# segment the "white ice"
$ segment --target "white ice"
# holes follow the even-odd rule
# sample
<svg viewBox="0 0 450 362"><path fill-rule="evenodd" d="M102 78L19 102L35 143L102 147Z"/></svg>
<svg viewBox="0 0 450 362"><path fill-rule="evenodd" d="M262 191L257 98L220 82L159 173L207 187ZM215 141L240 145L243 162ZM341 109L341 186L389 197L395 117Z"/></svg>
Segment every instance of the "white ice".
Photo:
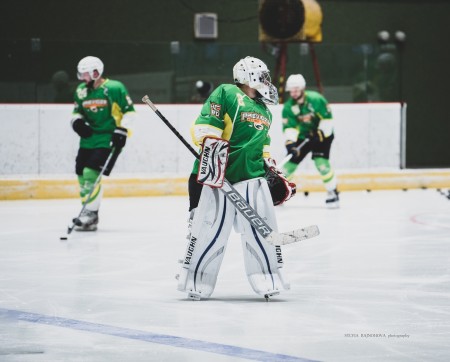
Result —
<svg viewBox="0 0 450 362"><path fill-rule="evenodd" d="M325 193L298 195L284 206L276 208L280 232L288 231L316 223L322 232L319 237L284 247L285 270L292 288L267 302L253 292L245 276L239 234L232 233L214 294L210 300L192 301L176 289L177 260L184 256L188 197L105 198L101 207L99 231L92 233L73 232L68 241L60 241L71 218L78 213L80 206L77 200L0 201L0 361L238 361L242 360L297 361L450 361L450 200L434 190L346 192L341 194L341 209L329 210L324 207Z"/></svg>

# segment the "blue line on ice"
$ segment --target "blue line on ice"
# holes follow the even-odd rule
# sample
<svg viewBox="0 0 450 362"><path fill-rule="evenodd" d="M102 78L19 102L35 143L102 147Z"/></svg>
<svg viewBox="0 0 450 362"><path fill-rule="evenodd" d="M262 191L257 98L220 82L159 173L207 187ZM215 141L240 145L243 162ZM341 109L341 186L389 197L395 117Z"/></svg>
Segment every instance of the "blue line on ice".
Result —
<svg viewBox="0 0 450 362"><path fill-rule="evenodd" d="M137 340L188 349L219 354L252 360L263 361L279 361L314 362L312 360L281 354L270 353L263 351L216 343L180 337L118 327L59 317L21 311L0 308L0 315L9 319L60 327L96 333L118 337Z"/></svg>

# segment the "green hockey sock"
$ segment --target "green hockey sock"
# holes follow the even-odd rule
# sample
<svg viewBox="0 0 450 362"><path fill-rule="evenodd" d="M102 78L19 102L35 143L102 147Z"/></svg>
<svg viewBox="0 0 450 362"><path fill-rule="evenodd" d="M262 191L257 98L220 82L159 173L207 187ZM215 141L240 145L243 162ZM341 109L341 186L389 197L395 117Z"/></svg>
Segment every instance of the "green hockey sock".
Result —
<svg viewBox="0 0 450 362"><path fill-rule="evenodd" d="M334 175L334 171L332 170L328 159L317 157L318 158L314 158L315 165L320 174L322 179L325 184L329 182L333 179Z"/></svg>
<svg viewBox="0 0 450 362"><path fill-rule="evenodd" d="M83 168L83 175L77 177L80 185L80 194L84 203L85 199L90 192L96 181L100 173L101 172L90 168ZM90 202L92 202L96 198L99 193L101 186L101 182L99 182L91 197Z"/></svg>
<svg viewBox="0 0 450 362"><path fill-rule="evenodd" d="M290 179L293 175L298 166L298 164L293 162L288 161L283 167L283 172L288 179Z"/></svg>

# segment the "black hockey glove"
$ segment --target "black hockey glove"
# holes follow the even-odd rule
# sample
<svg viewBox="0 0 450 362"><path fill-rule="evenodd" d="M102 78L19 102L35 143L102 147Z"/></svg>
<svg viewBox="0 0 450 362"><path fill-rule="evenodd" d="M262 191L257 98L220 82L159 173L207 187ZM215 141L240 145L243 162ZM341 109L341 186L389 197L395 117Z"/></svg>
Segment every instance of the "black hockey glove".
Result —
<svg viewBox="0 0 450 362"><path fill-rule="evenodd" d="M297 147L297 143L296 142L293 142L286 144L287 153L290 154L292 154L292 157L298 157L300 155L300 151Z"/></svg>
<svg viewBox="0 0 450 362"><path fill-rule="evenodd" d="M111 142L111 147L113 147L117 150L121 149L125 146L128 133L126 128L121 127L117 127L114 131L112 135Z"/></svg>
<svg viewBox="0 0 450 362"><path fill-rule="evenodd" d="M79 118L72 122L72 127L75 132L82 138L86 138L91 136L93 134L93 130L92 129L83 119Z"/></svg>

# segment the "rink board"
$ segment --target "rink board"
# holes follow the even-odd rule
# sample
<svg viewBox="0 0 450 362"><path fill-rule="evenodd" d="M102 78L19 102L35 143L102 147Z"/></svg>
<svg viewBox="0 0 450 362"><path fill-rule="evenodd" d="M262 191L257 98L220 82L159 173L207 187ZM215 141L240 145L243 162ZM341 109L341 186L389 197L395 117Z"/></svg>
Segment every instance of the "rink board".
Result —
<svg viewBox="0 0 450 362"><path fill-rule="evenodd" d="M428 188L450 188L450 170L407 170L375 172L337 172L340 191L367 190L384 190ZM78 184L75 177L35 178L23 176L19 178L0 179L0 200L70 198L78 197ZM104 192L106 197L126 197L187 195L187 177L174 177L154 178L146 176L138 177L112 177L104 177ZM301 192L311 192L324 191L323 184L317 172L305 172L293 178Z"/></svg>
<svg viewBox="0 0 450 362"><path fill-rule="evenodd" d="M72 105L44 104L1 104L0 109L0 126L2 130L0 134L0 178L10 175L57 175L72 174L74 170L74 163L78 148L79 138L72 130L70 124ZM405 117L402 117L400 103L378 103L376 104L331 104L334 117L335 138L332 146L330 159L335 170L385 168L402 168ZM133 174L145 174L154 177L170 173L182 177L190 172L194 157L147 105L136 104L136 116L132 134L114 169L114 175ZM201 104L157 105L161 112L187 141L195 148L191 140L190 127L200 112ZM281 105L269 107L274 118L270 129L272 158L279 160L285 157L284 137L282 130ZM300 170L315 170L314 164L308 156L300 166Z"/></svg>

